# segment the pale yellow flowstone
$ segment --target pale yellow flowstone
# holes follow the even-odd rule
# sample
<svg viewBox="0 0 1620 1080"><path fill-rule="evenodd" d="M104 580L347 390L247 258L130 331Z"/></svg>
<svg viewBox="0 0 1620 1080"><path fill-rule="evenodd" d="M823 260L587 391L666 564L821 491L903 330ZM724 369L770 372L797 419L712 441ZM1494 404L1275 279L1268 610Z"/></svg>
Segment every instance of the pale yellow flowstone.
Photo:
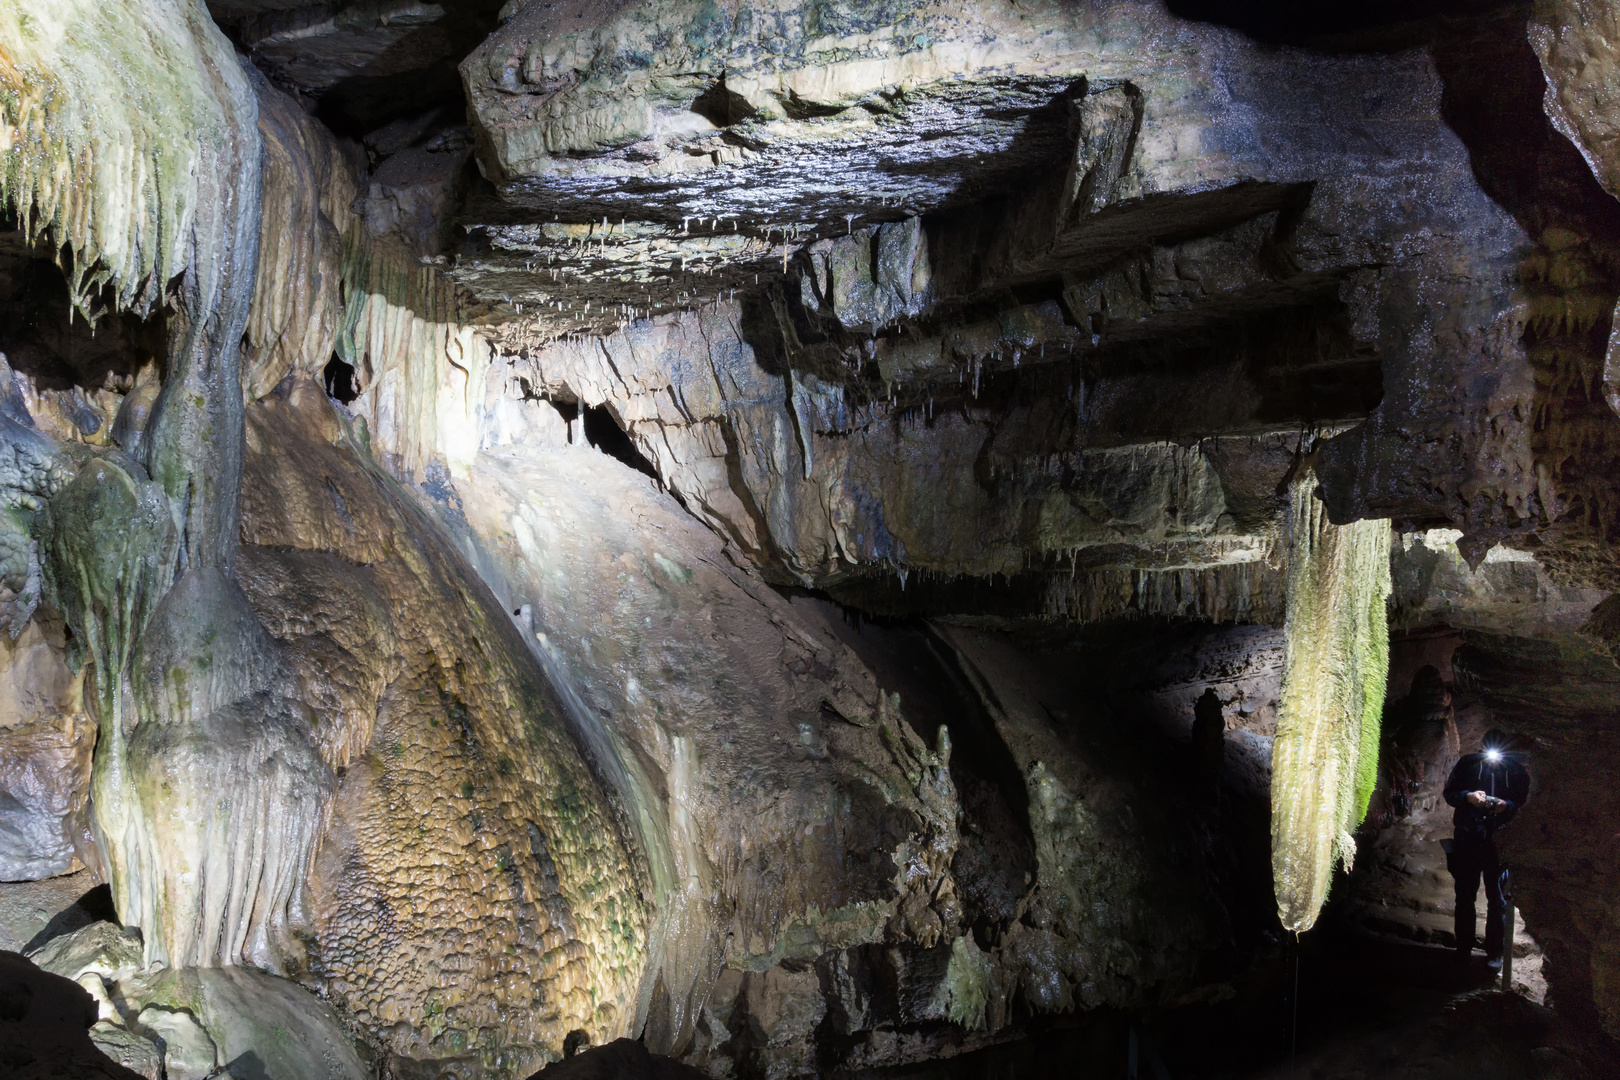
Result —
<svg viewBox="0 0 1620 1080"><path fill-rule="evenodd" d="M1352 831L1365 816L1376 777L1380 724L1388 667L1389 643L1386 601L1391 592L1389 554L1393 537L1388 519L1364 520L1337 527L1327 520L1326 507L1315 495L1315 472L1303 468L1291 486L1290 557L1287 599L1285 669L1272 762L1272 868L1279 916L1285 928L1298 933L1312 928L1327 896L1336 862L1348 867L1356 853Z"/></svg>

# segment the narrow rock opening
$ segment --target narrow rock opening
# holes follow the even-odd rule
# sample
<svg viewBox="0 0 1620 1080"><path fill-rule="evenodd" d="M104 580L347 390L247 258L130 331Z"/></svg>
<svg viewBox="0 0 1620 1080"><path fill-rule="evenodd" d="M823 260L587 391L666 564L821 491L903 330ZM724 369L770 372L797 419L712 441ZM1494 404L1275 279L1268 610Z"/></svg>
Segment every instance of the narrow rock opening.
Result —
<svg viewBox="0 0 1620 1080"><path fill-rule="evenodd" d="M727 88L725 79L722 78L693 101L692 111L709 120L718 127L727 127L754 118L756 111L743 96Z"/></svg>
<svg viewBox="0 0 1620 1080"><path fill-rule="evenodd" d="M576 401L561 400L554 398L545 398L544 400L556 411L564 423L567 436L566 440L570 445L579 442L582 437L580 427L581 405Z"/></svg>
<svg viewBox="0 0 1620 1080"><path fill-rule="evenodd" d="M609 409L604 405L587 407L583 413L583 434L589 445L655 480L659 479L656 469L634 444L628 434L619 424Z"/></svg>
<svg viewBox="0 0 1620 1080"><path fill-rule="evenodd" d="M327 394L335 400L345 405L351 404L358 395L358 389L355 368L334 354L323 370L323 384Z"/></svg>

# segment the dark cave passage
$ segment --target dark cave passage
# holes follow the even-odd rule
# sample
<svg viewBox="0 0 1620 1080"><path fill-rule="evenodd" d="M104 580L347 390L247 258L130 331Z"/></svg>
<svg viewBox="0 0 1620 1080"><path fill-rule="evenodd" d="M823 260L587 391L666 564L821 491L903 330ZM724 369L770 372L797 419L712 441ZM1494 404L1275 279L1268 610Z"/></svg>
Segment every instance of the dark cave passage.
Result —
<svg viewBox="0 0 1620 1080"><path fill-rule="evenodd" d="M655 480L659 479L656 469L634 443L606 405L588 407L582 410L581 423L584 439L592 447L637 471Z"/></svg>
<svg viewBox="0 0 1620 1080"><path fill-rule="evenodd" d="M354 368L335 354L323 369L322 378L324 387L328 395L340 403L346 405L352 404L359 392Z"/></svg>

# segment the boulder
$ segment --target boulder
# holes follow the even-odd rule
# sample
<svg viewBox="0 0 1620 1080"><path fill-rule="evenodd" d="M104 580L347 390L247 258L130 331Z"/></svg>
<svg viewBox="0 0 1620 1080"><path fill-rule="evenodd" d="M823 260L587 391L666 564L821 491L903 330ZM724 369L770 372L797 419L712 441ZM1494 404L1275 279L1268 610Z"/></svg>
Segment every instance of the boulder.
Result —
<svg viewBox="0 0 1620 1080"><path fill-rule="evenodd" d="M208 1034L190 1013L151 1006L141 1011L137 1019L139 1027L149 1032L162 1049L166 1080L203 1080L215 1071L218 1051Z"/></svg>
<svg viewBox="0 0 1620 1080"><path fill-rule="evenodd" d="M42 969L74 980L90 972L109 982L116 982L137 973L143 967L143 949L140 931L106 922L99 922L54 940L28 953L29 958Z"/></svg>
<svg viewBox="0 0 1620 1080"><path fill-rule="evenodd" d="M100 1051L113 1061L148 1080L164 1080L163 1053L153 1041L106 1020L97 1022L90 1030L90 1040Z"/></svg>
<svg viewBox="0 0 1620 1080"><path fill-rule="evenodd" d="M43 944L49 939L82 928L98 919L86 906L94 906L100 894L91 895L95 885L92 873L87 871L35 881L0 884L0 949L22 953Z"/></svg>
<svg viewBox="0 0 1620 1080"><path fill-rule="evenodd" d="M235 1075L290 1080L373 1080L373 1073L362 1061L352 1037L331 1007L291 981L249 969L236 967L168 970L126 981L118 987L123 1000L139 1011L137 1024L163 1040L168 1080L200 1080L220 1066Z"/></svg>

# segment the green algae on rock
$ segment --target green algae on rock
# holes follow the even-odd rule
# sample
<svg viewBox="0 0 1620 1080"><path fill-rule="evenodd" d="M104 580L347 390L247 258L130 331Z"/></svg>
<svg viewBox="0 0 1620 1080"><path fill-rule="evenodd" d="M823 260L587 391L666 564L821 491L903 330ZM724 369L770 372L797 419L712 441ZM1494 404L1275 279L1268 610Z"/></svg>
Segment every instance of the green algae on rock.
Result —
<svg viewBox="0 0 1620 1080"><path fill-rule="evenodd" d="M1279 916L1286 929L1299 933L1313 926L1328 892L1335 862L1349 867L1356 850L1351 832L1365 816L1376 779L1380 724L1388 666L1389 637L1385 602L1391 591L1389 559L1392 531L1387 519L1362 520L1343 526L1333 525L1315 491L1317 483L1313 470L1303 466L1291 485L1291 536L1284 678L1272 762L1272 864Z"/></svg>

